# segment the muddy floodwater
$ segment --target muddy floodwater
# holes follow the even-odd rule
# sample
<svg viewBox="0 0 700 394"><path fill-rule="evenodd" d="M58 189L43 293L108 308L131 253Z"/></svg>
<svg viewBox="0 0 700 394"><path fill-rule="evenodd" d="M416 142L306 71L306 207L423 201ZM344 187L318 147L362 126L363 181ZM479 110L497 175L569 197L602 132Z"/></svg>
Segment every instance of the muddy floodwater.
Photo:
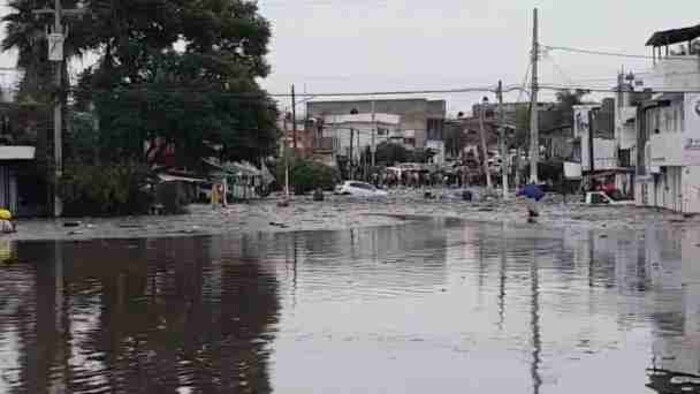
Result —
<svg viewBox="0 0 700 394"><path fill-rule="evenodd" d="M453 219L415 219L382 226L337 231L279 232L108 240L18 241L0 245L0 393L90 392L145 393L602 393L700 392L700 230L656 227L631 230L552 228L537 225L477 223Z"/></svg>

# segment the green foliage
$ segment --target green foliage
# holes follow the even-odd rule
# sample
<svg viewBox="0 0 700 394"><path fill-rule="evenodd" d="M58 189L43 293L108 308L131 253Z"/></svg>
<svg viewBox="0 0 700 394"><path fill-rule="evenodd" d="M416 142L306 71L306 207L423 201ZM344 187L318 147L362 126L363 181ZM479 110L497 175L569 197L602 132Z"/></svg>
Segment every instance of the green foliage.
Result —
<svg viewBox="0 0 700 394"><path fill-rule="evenodd" d="M166 182L156 185L156 199L163 207L164 213L169 214L181 214L186 212L186 207L189 202L183 184L179 182Z"/></svg>
<svg viewBox="0 0 700 394"><path fill-rule="evenodd" d="M466 143L466 139L461 122L451 122L445 124L445 151L457 158L462 150L463 150Z"/></svg>
<svg viewBox="0 0 700 394"><path fill-rule="evenodd" d="M559 91L556 93L557 107L562 110L566 111L570 111L574 105L578 105L583 103L583 99L590 91L581 89L577 89L573 90L564 89Z"/></svg>
<svg viewBox="0 0 700 394"><path fill-rule="evenodd" d="M335 169L312 160L295 159L290 161L290 188L297 194L303 194L318 188L325 190L332 190L338 179L338 175ZM278 184L283 188L285 180L285 169L284 162L280 161L277 166L276 177Z"/></svg>
<svg viewBox="0 0 700 394"><path fill-rule="evenodd" d="M145 162L143 143L157 136L176 147L176 166L196 169L201 163L201 158L215 155L224 160L251 160L274 153L277 135L276 124L277 113L274 103L256 81L270 73L265 57L271 32L269 24L258 12L257 1L241 0L94 0L83 3L85 12L80 18L66 13L64 21L70 30L64 52L68 60L89 52L98 56L95 65L82 72L64 117L73 124L65 130L64 149L68 166L61 187L69 203L66 209L95 214L129 213L141 210L140 174L135 173L132 164ZM57 96L68 103L68 88L59 92L52 82L54 65L47 60L46 28L53 24L52 14L33 15L33 9L54 7L50 0L9 0L10 13L3 17L7 30L1 49L18 51L18 67L24 71L18 101L48 108ZM51 140L37 140L37 157L50 157ZM66 0L62 3L65 8L75 8L78 0ZM69 81L65 61L62 65L64 81ZM41 125L42 136L50 127L50 123ZM118 170L123 163L130 163L122 173Z"/></svg>
<svg viewBox="0 0 700 394"><path fill-rule="evenodd" d="M80 98L81 102L93 100L100 120L101 139L100 144L104 155L136 159L142 156L142 141L161 136L176 147L178 165L192 167L198 165L200 157L212 156L211 146L223 146L223 151L216 154L223 160L251 160L273 153L277 136L275 121L277 116L274 103L258 85L255 78L266 76L269 70L265 58L270 32L268 24L258 13L256 3L240 0L127 0L116 5L112 1L105 5L107 11L98 9L95 23L101 27L96 34L96 40L107 44L98 65L82 74L80 85L93 93ZM185 51L174 51L174 45L178 40L185 43ZM112 12L114 7L122 11L116 21Z"/></svg>
<svg viewBox="0 0 700 394"><path fill-rule="evenodd" d="M208 157L214 153L209 149L213 145L222 145L224 151L220 152L222 160L253 160L273 152L277 135L275 125L276 112L273 104L262 91L258 91L256 100L249 100L228 89L216 87L202 91L202 85L195 80L180 82L175 79L143 83L143 89L117 88L107 93L99 93L94 97L102 132L100 143L105 158L111 155L118 158L129 157L137 161L143 154L142 141L156 137L162 137L175 144L178 164L195 168L201 157ZM173 59L160 58L164 62L184 62L188 60L172 53Z"/></svg>
<svg viewBox="0 0 700 394"><path fill-rule="evenodd" d="M146 213L152 200L151 196L147 189L148 182L146 170L139 167L124 165L79 165L67 167L60 181L59 191L64 204L64 215L69 216L104 216Z"/></svg>
<svg viewBox="0 0 700 394"><path fill-rule="evenodd" d="M511 142L511 147L525 147L529 146L530 122L530 109L526 107L517 107L516 111L516 115L515 126L516 128L513 140Z"/></svg>
<svg viewBox="0 0 700 394"><path fill-rule="evenodd" d="M77 112L72 114L70 121L72 125L70 133L64 134L65 162L77 165L81 163L90 164L97 164L99 152L98 148L99 140L99 136L98 131L95 126L96 121L94 115L88 112Z"/></svg>
<svg viewBox="0 0 700 394"><path fill-rule="evenodd" d="M259 14L256 2L244 0L95 0L85 3L84 17L65 16L70 32L65 48L66 58L77 57L90 50L99 56L98 61L81 75L75 94L75 108L86 113L94 102L99 121L99 138L94 142L103 161L143 161L143 141L153 137L163 137L177 147L178 165L190 166L211 153L211 145L223 146L222 160L252 159L272 153L277 135L275 126L276 110L273 102L257 84L256 79L268 75L269 67L265 59L270 33L269 23ZM48 63L45 30L52 22L52 15L33 16L32 9L53 6L48 0L11 0L10 5L13 11L4 17L7 28L2 44L3 50L18 50L18 66L25 71L20 96L42 103L51 103L56 92L52 84L52 64ZM68 8L76 6L76 0L68 0L62 4ZM175 50L175 43L184 43L184 49Z"/></svg>
<svg viewBox="0 0 700 394"><path fill-rule="evenodd" d="M375 154L375 162L378 164L382 164L391 166L397 163L412 161L412 153L402 145L400 144L386 142L382 142L377 146Z"/></svg>

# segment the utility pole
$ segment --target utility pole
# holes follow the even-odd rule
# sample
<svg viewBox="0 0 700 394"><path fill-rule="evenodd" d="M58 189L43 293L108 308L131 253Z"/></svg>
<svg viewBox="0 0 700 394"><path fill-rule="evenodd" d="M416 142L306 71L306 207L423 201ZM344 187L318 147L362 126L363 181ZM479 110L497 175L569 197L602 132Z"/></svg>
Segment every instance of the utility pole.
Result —
<svg viewBox="0 0 700 394"><path fill-rule="evenodd" d="M488 159L487 144L484 127L484 120L485 106L488 102L486 96L484 98L479 106L479 118L480 138L481 146L483 154L482 159L482 168L486 177L486 181L487 191L491 191L492 187L492 183L488 163Z"/></svg>
<svg viewBox="0 0 700 394"><path fill-rule="evenodd" d="M287 114L289 113L285 113L283 117L283 129L284 134L283 143L285 166L285 185L284 192L286 200L289 200L289 166L288 139Z"/></svg>
<svg viewBox="0 0 700 394"><path fill-rule="evenodd" d="M534 7L533 14L533 29L531 59L532 67L531 85L530 132L530 182L537 183L538 179L539 146L538 119L538 57L539 53L538 40L538 10Z"/></svg>
<svg viewBox="0 0 700 394"><path fill-rule="evenodd" d="M371 134L371 165L373 169L375 166L375 155L376 151L375 138L376 130L375 107L375 100L372 100L371 105L371 122L372 124L371 129L372 127Z"/></svg>
<svg viewBox="0 0 700 394"><path fill-rule="evenodd" d="M353 163L354 161L353 150L354 130L352 127L350 130L350 139L349 160L348 159L349 166L349 175L350 179L354 179L354 167Z"/></svg>
<svg viewBox="0 0 700 394"><path fill-rule="evenodd" d="M81 9L73 9L63 10L61 0L54 0L54 9L47 8L32 10L33 15L48 14L53 14L54 18L54 23L52 31L47 37L48 41L48 59L55 64L54 79L56 90L54 105L54 128L53 132L54 148L54 207L53 211L56 218L62 216L62 203L58 191L58 184L62 174L62 101L63 97L62 74L64 58L64 43L65 37L63 29L62 19L64 15L80 15L85 11Z"/></svg>
<svg viewBox="0 0 700 394"><path fill-rule="evenodd" d="M510 168L509 160L506 143L506 130L504 122L503 101L502 81L499 79L497 93L499 105L499 118L500 140L501 164L501 169L502 191L504 200L508 198L508 172Z"/></svg>
<svg viewBox="0 0 700 394"><path fill-rule="evenodd" d="M54 216L59 218L62 214L62 202L59 195L58 188L58 184L62 175L62 90L63 46L62 9L61 0L54 0L54 34L58 39L59 43L54 43L53 46L61 45L60 54L60 60L55 60L55 82L57 90L54 108L54 179ZM52 45L49 45L49 52L52 50Z"/></svg>
<svg viewBox="0 0 700 394"><path fill-rule="evenodd" d="M591 180L595 169L594 144L594 124L596 118L596 114L597 114L595 110L591 109L588 114L588 136L587 134L588 142L589 168L589 174L591 174Z"/></svg>
<svg viewBox="0 0 700 394"><path fill-rule="evenodd" d="M294 84L292 84L291 87L291 93L292 115L292 119L293 141L293 145L295 156L297 153L297 131L296 112L295 89Z"/></svg>

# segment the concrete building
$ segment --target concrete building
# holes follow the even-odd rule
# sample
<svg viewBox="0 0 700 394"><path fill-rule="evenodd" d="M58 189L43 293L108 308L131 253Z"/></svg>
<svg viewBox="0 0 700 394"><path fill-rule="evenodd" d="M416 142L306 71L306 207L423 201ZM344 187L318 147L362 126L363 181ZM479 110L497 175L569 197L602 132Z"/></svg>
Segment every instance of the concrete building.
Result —
<svg viewBox="0 0 700 394"><path fill-rule="evenodd" d="M442 100L418 99L391 99L340 101L312 101L307 103L307 117L340 123L331 123L344 126L356 125L361 136L366 135L370 137L370 143L372 129L371 114L375 113L375 121L379 121L379 115L384 123L375 127L385 129L393 141L401 141L403 145L411 149L431 149L435 152L434 161L439 162L444 161L444 125L446 110L446 102ZM349 141L349 129L339 129L338 139ZM347 153L341 149L347 146L340 143L337 147L336 154L341 156ZM356 118L334 118L334 116L347 116L353 114ZM375 144L379 144L379 129L375 135ZM324 126L324 136L328 136L329 127ZM399 116L397 124L392 116Z"/></svg>
<svg viewBox="0 0 700 394"><path fill-rule="evenodd" d="M636 80L634 74L630 73L626 75L623 73L618 74L618 84L616 88L617 92L615 98L615 140L616 146L618 167L625 170L616 177L616 188L623 191L628 190L633 197L634 193L635 177L638 151L637 142L637 130L638 126L637 117L638 106L643 101L650 98L651 94L644 91L639 92L634 90L637 83L642 84L642 80Z"/></svg>
<svg viewBox="0 0 700 394"><path fill-rule="evenodd" d="M372 147L372 130L375 129L374 141L375 145L387 142L405 144L408 137L400 128L400 116L391 114L381 113L369 114L364 113L360 114L326 115L323 119L322 137L331 139L334 152L352 159L355 163L361 160L361 154Z"/></svg>
<svg viewBox="0 0 700 394"><path fill-rule="evenodd" d="M614 101L606 98L602 104L586 104L573 106L572 117L572 125L573 135L571 155L564 165L564 174L567 179L573 179L582 178L585 187L589 187L596 183L607 183L614 182L617 174L620 170L618 166L614 128Z"/></svg>
<svg viewBox="0 0 700 394"><path fill-rule="evenodd" d="M654 52L654 64L652 77L646 86L655 91L661 91L639 105L637 115L638 122L636 140L637 151L635 199L638 205L653 206L686 213L700 213L700 94L686 91L696 89L700 84L700 57L692 51L683 54L669 55L669 46L687 43L692 48L691 42L700 36L700 26L657 32L648 40L647 45L652 47Z"/></svg>

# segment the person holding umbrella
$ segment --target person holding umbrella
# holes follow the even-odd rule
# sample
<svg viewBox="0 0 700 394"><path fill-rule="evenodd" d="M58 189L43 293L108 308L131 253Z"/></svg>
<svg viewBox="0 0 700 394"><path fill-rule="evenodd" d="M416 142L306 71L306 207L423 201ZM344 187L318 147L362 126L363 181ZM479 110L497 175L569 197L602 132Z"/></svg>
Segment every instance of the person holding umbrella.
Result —
<svg viewBox="0 0 700 394"><path fill-rule="evenodd" d="M541 190L540 186L532 182L523 187L517 194L518 197L525 197L526 199L528 210L528 214L530 221L534 218L539 216L538 202L543 198L545 193Z"/></svg>

